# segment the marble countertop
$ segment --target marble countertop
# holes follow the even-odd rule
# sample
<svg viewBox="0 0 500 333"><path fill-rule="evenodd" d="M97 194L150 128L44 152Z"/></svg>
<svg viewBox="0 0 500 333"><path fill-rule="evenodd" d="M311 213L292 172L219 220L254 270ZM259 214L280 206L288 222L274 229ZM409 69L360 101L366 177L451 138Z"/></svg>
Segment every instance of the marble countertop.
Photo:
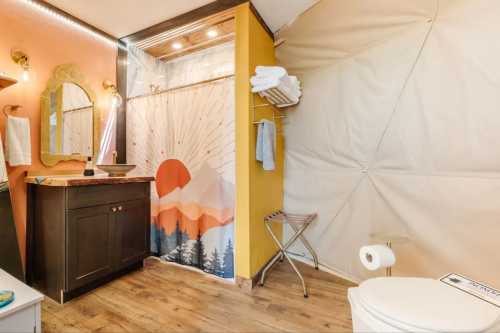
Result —
<svg viewBox="0 0 500 333"><path fill-rule="evenodd" d="M129 175L121 177L110 177L105 174L97 174L94 176L72 175L55 175L33 176L25 176L25 182L27 183L48 186L57 186L61 187L80 186L96 185L107 184L119 184L132 183L149 182L154 181L154 177L150 176L136 175Z"/></svg>

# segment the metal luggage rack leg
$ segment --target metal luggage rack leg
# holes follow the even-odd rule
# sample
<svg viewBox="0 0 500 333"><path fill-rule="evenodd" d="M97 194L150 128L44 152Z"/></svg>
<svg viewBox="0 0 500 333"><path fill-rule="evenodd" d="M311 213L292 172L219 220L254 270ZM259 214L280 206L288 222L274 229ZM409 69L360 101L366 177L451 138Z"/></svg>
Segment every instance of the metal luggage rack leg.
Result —
<svg viewBox="0 0 500 333"><path fill-rule="evenodd" d="M282 261L286 258L299 278L303 288L304 297L308 298L308 293L304 278L289 255L288 248L296 241L300 239L303 244L311 255L314 261L315 269L318 269L318 259L316 254L312 247L303 235L303 233L307 228L316 218L318 214L309 214L305 215L293 214L288 214L282 211L278 211L265 217L264 222L269 233L279 248L279 251L264 268L261 275L259 285L264 286L265 277L270 268L279 260ZM271 228L271 222L276 222L289 225L294 231L293 236L284 244L280 241Z"/></svg>

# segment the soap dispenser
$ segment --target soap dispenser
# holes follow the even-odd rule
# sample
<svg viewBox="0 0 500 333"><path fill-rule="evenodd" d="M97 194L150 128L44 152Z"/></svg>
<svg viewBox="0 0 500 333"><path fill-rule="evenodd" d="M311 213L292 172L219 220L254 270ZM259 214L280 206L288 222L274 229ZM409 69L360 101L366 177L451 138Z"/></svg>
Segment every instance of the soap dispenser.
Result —
<svg viewBox="0 0 500 333"><path fill-rule="evenodd" d="M84 176L93 176L95 175L91 157L88 157L87 160L84 172Z"/></svg>

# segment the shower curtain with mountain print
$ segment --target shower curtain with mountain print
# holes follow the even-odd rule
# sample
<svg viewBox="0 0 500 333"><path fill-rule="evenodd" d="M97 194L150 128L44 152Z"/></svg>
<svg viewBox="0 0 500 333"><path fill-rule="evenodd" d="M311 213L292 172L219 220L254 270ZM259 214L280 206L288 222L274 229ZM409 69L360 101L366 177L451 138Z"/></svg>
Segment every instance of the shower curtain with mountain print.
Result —
<svg viewBox="0 0 500 333"><path fill-rule="evenodd" d="M152 251L164 260L194 267L223 278L234 278L234 251L233 232L234 228L235 174L234 81L232 77L226 77L218 80L177 89L167 89L162 93L140 95L127 98L127 161L137 165L140 173L154 175L156 179L152 188L152 206L151 243ZM207 62L207 53L191 56L187 61L197 64L201 61ZM184 66L181 59L175 66ZM163 68L167 76L170 68ZM165 66L173 66L167 62Z"/></svg>

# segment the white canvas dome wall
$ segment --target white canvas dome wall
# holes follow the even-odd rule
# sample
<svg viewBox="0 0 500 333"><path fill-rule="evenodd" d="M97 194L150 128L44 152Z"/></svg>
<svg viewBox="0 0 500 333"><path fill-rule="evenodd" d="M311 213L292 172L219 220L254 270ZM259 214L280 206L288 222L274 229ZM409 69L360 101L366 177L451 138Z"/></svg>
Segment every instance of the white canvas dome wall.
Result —
<svg viewBox="0 0 500 333"><path fill-rule="evenodd" d="M410 243L395 246L398 261L393 271L395 275L438 277L452 270L500 287L500 126L500 2L496 0L424 0L412 1L390 0L322 0L279 34L287 41L277 48L278 60L293 74L298 75L304 86L302 102L291 112L286 130L285 210L296 212L319 212L319 219L305 234L317 250L321 263L358 281L370 276L357 259L360 246L373 242L370 233L385 232L410 237Z"/></svg>

